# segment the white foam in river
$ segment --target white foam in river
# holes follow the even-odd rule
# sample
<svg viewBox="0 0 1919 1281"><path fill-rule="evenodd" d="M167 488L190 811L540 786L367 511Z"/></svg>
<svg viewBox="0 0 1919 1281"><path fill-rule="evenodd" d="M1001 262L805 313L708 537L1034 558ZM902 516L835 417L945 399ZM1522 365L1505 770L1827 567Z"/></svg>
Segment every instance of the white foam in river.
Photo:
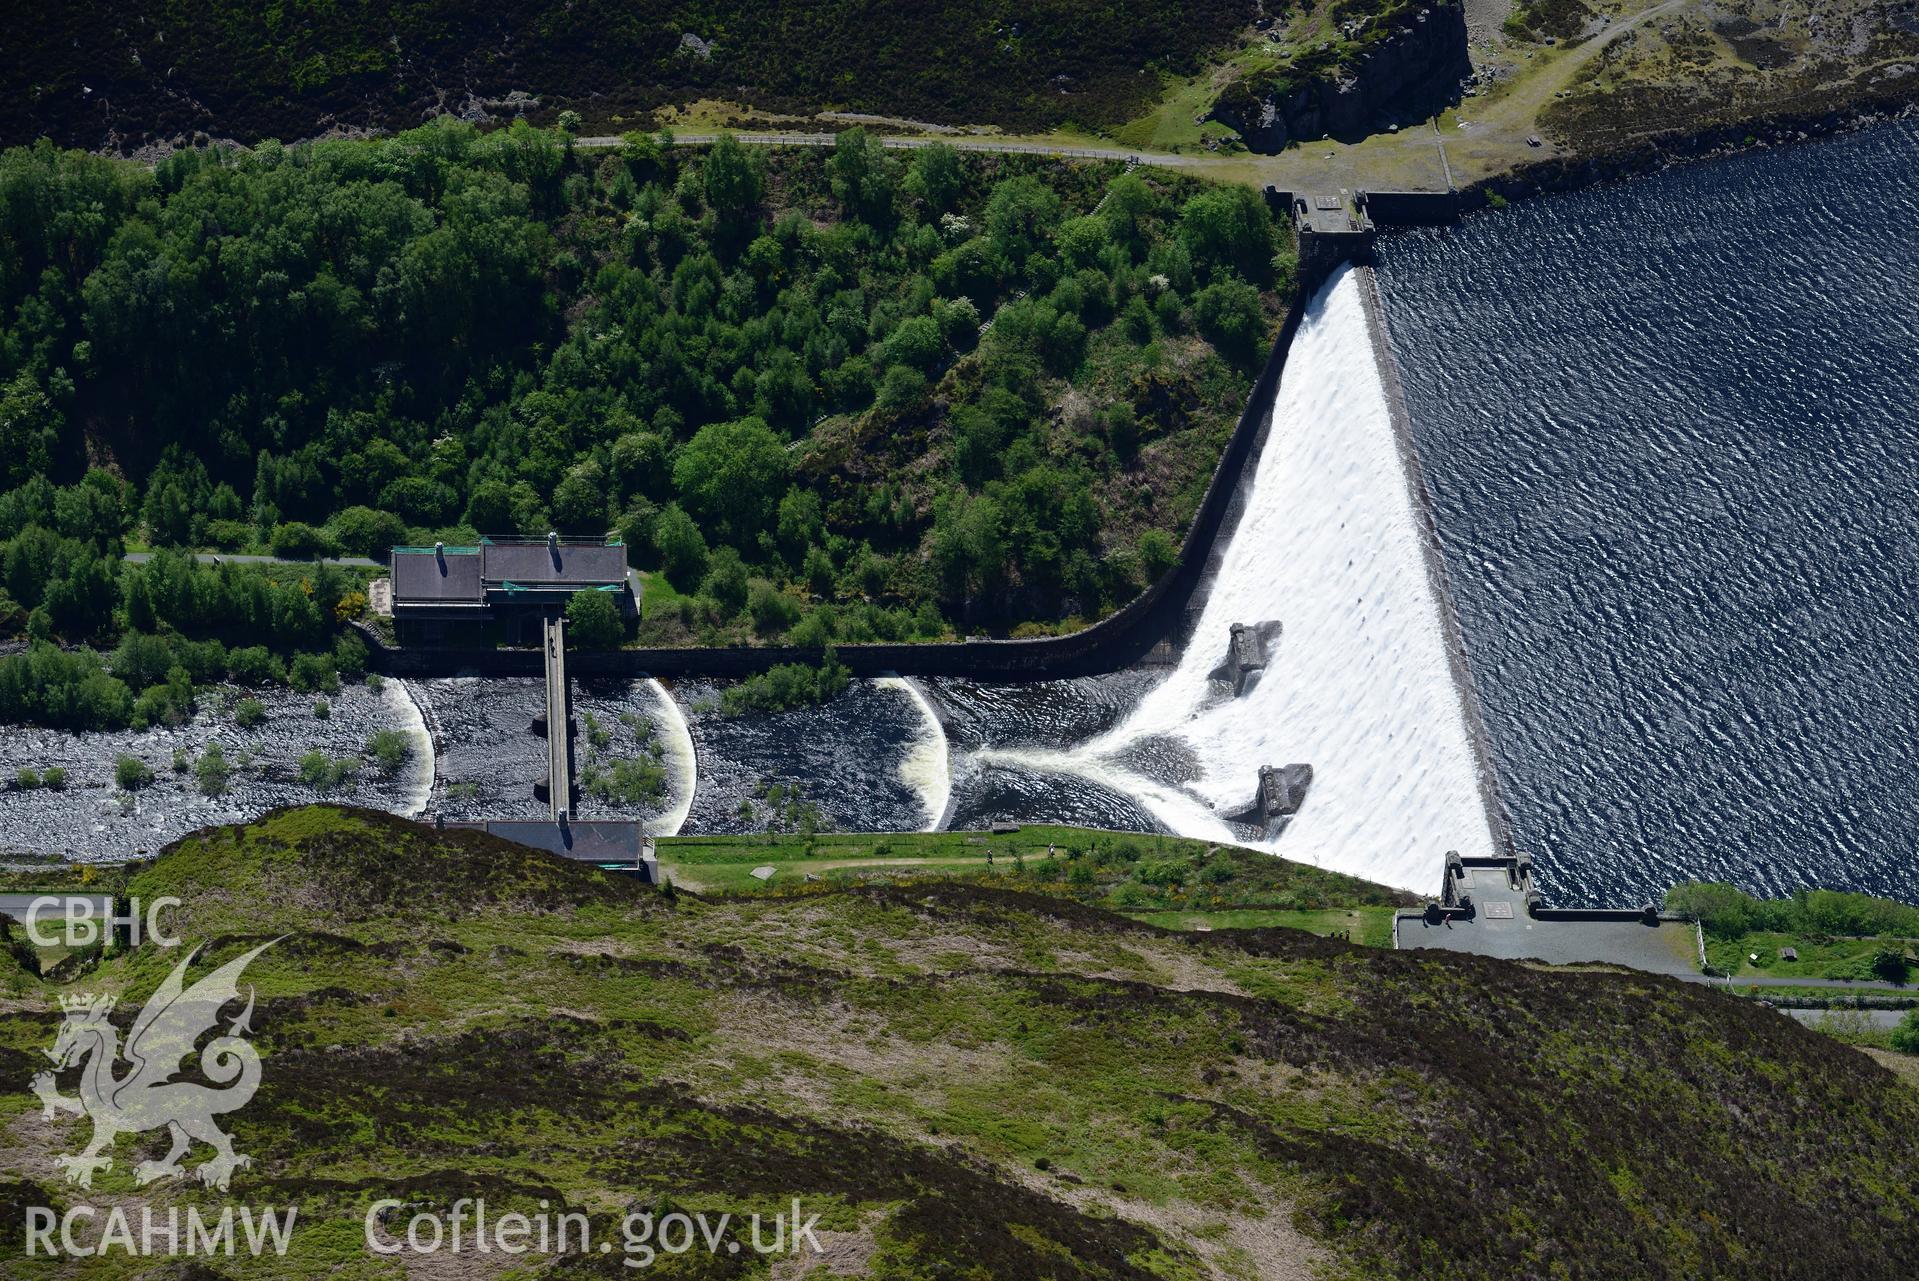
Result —
<svg viewBox="0 0 1919 1281"><path fill-rule="evenodd" d="M1236 839L1219 816L1250 805L1260 766L1310 762L1316 772L1304 806L1270 849L1289 858L1408 888L1435 884L1445 852L1491 853L1494 842L1478 786L1463 708L1449 671L1438 605L1426 575L1418 528L1354 274L1344 269L1314 299L1294 341L1277 395L1272 430L1257 463L1245 508L1188 649L1177 668L1113 731L1067 752L983 751L979 757L1078 773L1134 797L1174 833L1210 839ZM1220 700L1207 675L1224 658L1231 623L1278 620L1284 628L1258 684L1239 699ZM1181 739L1198 758L1201 776L1180 788L1156 783L1116 764L1117 753L1155 734Z"/></svg>
<svg viewBox="0 0 1919 1281"><path fill-rule="evenodd" d="M648 833L658 836L670 836L679 834L690 811L697 784L697 765L695 748L687 721L670 691L657 679L649 678L644 682L661 704L661 715L657 723L662 737L662 755L668 769L673 808L647 824Z"/></svg>
<svg viewBox="0 0 1919 1281"><path fill-rule="evenodd" d="M389 706L402 731L412 739L414 749L409 759L402 813L408 817L418 818L424 815L432 797L436 776L436 757L432 738L410 685L402 680L387 680L382 683L381 697Z"/></svg>
<svg viewBox="0 0 1919 1281"><path fill-rule="evenodd" d="M920 731L898 767L899 778L918 796L927 815L926 824L921 830L929 832L938 830L947 810L952 788L952 776L948 743L944 728L924 694L915 682L895 675L876 679L875 685L900 690L914 705L920 717Z"/></svg>

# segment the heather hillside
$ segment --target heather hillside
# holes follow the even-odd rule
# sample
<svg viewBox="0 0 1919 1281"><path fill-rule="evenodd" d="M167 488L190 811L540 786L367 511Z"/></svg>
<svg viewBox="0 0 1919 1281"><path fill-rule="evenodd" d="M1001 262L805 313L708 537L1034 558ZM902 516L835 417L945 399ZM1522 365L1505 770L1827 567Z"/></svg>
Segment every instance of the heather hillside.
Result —
<svg viewBox="0 0 1919 1281"><path fill-rule="evenodd" d="M250 969L265 1083L232 1129L255 1163L232 1186L251 1203L299 1202L303 1226L274 1276L323 1276L360 1263L358 1220L381 1195L432 1207L479 1195L501 1210L557 1199L609 1227L629 1205L767 1211L797 1195L825 1215L844 1275L1046 1277L1764 1278L1895 1277L1918 1250L1919 1094L1859 1052L1702 987L1637 974L1551 971L1464 956L1371 949L1281 929L1172 934L1060 897L1008 891L989 879L716 898L657 892L469 834L447 835L367 812L309 808L195 835L131 874L129 892L181 895L180 928L214 964L284 934ZM58 1018L54 986L18 980L0 1026L5 1200L76 1197L45 1168L44 1152L78 1146L80 1121L43 1122L26 1084ZM173 960L148 949L104 962L75 987L114 989L136 1006ZM766 1263L690 1253L663 1276L766 1276ZM618 1256L544 1260L530 1275L621 1275ZM93 1198L133 1194L125 1158L96 1181ZM217 1195L162 1183L143 1196L217 1202ZM9 1276L79 1275L13 1260ZM211 1275L250 1276L246 1263L217 1261ZM107 1262L84 1275L134 1275Z"/></svg>

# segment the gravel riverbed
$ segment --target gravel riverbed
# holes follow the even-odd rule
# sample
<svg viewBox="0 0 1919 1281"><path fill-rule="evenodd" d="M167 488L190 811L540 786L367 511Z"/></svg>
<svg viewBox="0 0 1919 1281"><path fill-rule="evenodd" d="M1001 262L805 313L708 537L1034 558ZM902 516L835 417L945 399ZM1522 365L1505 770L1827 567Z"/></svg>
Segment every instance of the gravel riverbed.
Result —
<svg viewBox="0 0 1919 1281"><path fill-rule="evenodd" d="M358 683L319 697L284 689L205 688L200 691L194 718L180 726L109 732L74 733L21 726L6 727L0 741L0 857L41 856L80 861L116 861L148 854L200 826L245 821L278 806L330 799L412 815L424 811L434 777L433 749L418 710L404 682L387 681L377 690ZM300 781L300 759L314 750L356 767L338 786L323 792ZM392 774L382 773L365 749L371 734L398 729L412 740L409 758ZM204 795L192 765L217 741L231 771L226 787L217 795ZM155 775L150 785L125 791L114 782L116 762L123 754L139 758ZM50 767L66 771L63 788L22 787L18 780L23 769L43 776ZM243 698L256 698L265 708L266 720L250 728L237 724L234 710ZM324 697L329 715L315 716L315 702Z"/></svg>

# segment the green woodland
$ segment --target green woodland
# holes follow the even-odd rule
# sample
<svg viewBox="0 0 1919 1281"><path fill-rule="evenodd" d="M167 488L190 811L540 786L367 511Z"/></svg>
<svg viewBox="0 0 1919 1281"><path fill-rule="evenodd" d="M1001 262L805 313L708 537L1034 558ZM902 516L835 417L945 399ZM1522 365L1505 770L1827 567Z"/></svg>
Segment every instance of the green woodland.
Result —
<svg viewBox="0 0 1919 1281"><path fill-rule="evenodd" d="M365 596L346 573L332 567L203 565L176 553L162 553L144 565L121 564L113 542L97 543L53 533L31 524L5 546L0 604L8 626L26 630L27 650L0 659L0 723L30 723L73 730L178 725L197 711L196 688L210 683L287 684L307 692L329 692L367 668L367 646L339 624L365 605ZM54 627L112 648L56 643ZM28 613L16 601L38 600Z"/></svg>
<svg viewBox="0 0 1919 1281"><path fill-rule="evenodd" d="M378 556L391 543L520 531L619 536L650 583L638 639L658 644L917 639L1077 626L1120 605L1166 568L1258 369L1292 283L1292 247L1256 193L1147 171L930 148L901 155L854 129L829 149L683 148L656 134L595 151L562 132L438 123L388 139L180 151L151 167L38 145L0 155L0 631L103 647L130 629L269 642L282 652L321 651L344 586L211 570L189 607L137 591L144 575L196 573L189 567L120 572L122 546Z"/></svg>

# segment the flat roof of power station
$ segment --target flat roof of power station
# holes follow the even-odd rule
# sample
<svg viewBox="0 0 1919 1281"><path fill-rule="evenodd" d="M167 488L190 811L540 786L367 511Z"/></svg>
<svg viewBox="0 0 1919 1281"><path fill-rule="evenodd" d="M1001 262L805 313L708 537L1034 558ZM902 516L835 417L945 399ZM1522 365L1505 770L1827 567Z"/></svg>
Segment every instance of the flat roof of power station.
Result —
<svg viewBox="0 0 1919 1281"><path fill-rule="evenodd" d="M625 590L627 569L624 548L619 542L509 538L485 538L478 545L404 546L390 549L394 608L476 607L533 596L567 594L582 590Z"/></svg>

